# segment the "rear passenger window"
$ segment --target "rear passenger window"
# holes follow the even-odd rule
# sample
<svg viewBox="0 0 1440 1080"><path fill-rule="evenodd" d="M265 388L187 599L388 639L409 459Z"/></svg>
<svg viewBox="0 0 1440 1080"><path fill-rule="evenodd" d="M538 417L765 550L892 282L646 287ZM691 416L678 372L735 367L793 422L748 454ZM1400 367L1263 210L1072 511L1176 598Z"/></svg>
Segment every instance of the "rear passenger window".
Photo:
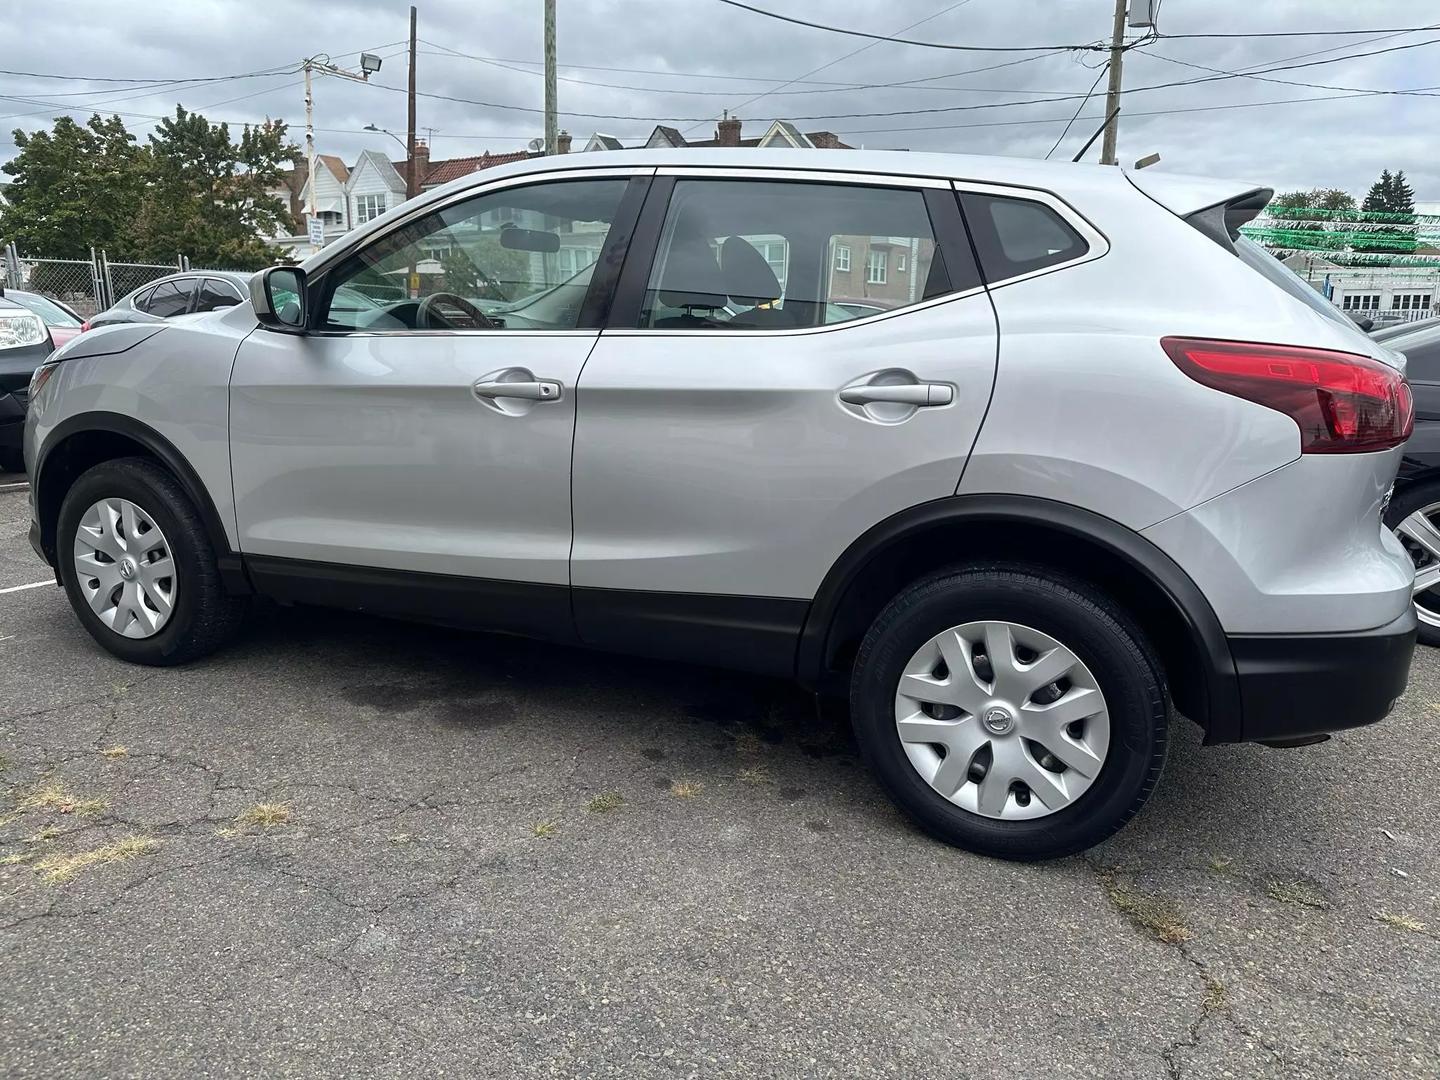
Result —
<svg viewBox="0 0 1440 1080"><path fill-rule="evenodd" d="M740 179L679 179L674 186L638 325L648 329L772 330L820 326L864 318L978 286L978 271L967 247L948 263L939 249L923 190L848 184Z"/></svg>
<svg viewBox="0 0 1440 1080"><path fill-rule="evenodd" d="M1026 199L961 191L961 201L987 281L992 284L1079 258L1088 251L1088 244L1054 209L1042 203Z"/></svg>

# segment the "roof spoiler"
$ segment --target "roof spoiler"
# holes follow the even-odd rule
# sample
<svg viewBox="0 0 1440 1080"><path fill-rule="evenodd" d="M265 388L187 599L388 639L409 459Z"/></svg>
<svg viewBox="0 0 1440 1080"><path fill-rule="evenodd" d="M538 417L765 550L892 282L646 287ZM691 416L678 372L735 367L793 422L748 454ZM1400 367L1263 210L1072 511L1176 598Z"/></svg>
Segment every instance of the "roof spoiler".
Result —
<svg viewBox="0 0 1440 1080"><path fill-rule="evenodd" d="M1241 227L1256 217L1265 207L1273 195L1273 189L1258 188L1230 199L1188 214L1184 219L1198 230L1228 250L1233 250L1233 242L1239 237Z"/></svg>
<svg viewBox="0 0 1440 1080"><path fill-rule="evenodd" d="M1272 189L1260 185L1145 170L1125 173L1132 185L1152 200L1188 222L1227 250L1231 250L1241 227L1260 213L1273 195Z"/></svg>

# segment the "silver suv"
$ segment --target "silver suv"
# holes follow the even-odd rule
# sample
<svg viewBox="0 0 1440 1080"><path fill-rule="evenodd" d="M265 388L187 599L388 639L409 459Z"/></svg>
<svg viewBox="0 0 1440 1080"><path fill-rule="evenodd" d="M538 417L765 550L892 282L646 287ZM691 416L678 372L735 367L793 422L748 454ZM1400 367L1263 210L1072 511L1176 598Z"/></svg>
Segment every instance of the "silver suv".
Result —
<svg viewBox="0 0 1440 1080"><path fill-rule="evenodd" d="M1207 741L1296 745L1381 718L1404 688L1415 635L1411 561L1379 520L1413 416L1402 364L1237 232L1270 192L1234 183L1096 167L908 153L723 151L556 156L489 170L404 204L304 263L257 274L249 304L175 324L123 326L81 336L35 374L26 433L35 548L54 569L84 627L115 656L156 666L193 661L229 639L252 596L456 623L566 643L791 676L820 692L848 696L859 746L896 803L933 835L974 850L1010 858L1058 857L1105 839L1140 809L1161 773L1172 707L1200 725Z"/></svg>

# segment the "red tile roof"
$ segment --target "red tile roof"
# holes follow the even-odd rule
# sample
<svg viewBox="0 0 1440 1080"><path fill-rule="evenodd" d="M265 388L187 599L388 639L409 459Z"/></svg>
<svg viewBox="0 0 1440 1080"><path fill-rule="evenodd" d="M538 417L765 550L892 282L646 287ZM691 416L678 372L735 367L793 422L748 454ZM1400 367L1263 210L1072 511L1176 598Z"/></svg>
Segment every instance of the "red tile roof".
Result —
<svg viewBox="0 0 1440 1080"><path fill-rule="evenodd" d="M494 155L487 153L479 156L448 159L431 162L427 171L420 181L422 187L436 186L490 167L527 159L533 155L528 151L519 151ZM403 163L397 167L404 176Z"/></svg>

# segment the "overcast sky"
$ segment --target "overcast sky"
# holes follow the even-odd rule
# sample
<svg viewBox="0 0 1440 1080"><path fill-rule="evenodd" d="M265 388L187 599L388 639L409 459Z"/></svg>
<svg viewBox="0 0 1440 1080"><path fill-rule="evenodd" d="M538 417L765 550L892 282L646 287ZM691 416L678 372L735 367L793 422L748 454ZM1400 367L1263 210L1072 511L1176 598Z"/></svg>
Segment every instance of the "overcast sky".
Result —
<svg viewBox="0 0 1440 1080"><path fill-rule="evenodd" d="M1093 52L961 52L875 42L778 22L710 0L559 0L560 122L580 145L596 129L638 143L660 118L703 139L726 107L744 119L746 135L757 135L775 118L795 118L803 130L833 130L853 145L1042 157L1055 144L1079 100L859 119L855 114L987 105L1085 93L1096 80L1104 56ZM375 84L404 88L408 4L377 0L152 0L140 6L105 0L65 0L62 5L15 1L3 24L0 67L45 74L151 80L237 75L288 67L279 75L158 88L0 75L0 161L15 155L10 129L47 127L62 105L119 113L142 140L154 115L171 112L176 103L235 124L272 117L290 122L295 142L303 141L303 92L293 66L303 56L324 53L353 68L359 49L374 49L387 58ZM1405 169L1419 200L1440 199L1439 96L1393 95L1145 116L1146 112L1337 95L1343 91L1233 78L1127 94L1119 132L1121 163L1158 151L1165 169L1255 180L1278 188L1338 186L1361 196L1382 168ZM521 149L542 130L542 0L420 0L419 90L519 109L419 98L419 127L434 129L432 158ZM1209 76L1175 61L1235 71L1294 60L1298 64L1426 41L1432 45L1275 73L1269 77L1362 90L1440 87L1439 29L1372 40L1376 36L1163 40L1128 53L1123 72L1127 89ZM906 36L941 42L1014 47L1081 44L1109 38L1113 0L752 0L758 7L854 29ZM1400 28L1440 23L1440 7L1428 0L1162 0L1161 35ZM394 90L321 78L316 85L317 150L351 160L365 146L402 157L400 144L360 130L369 123L404 134L405 96ZM1055 154L1072 157L1103 117L1103 80ZM849 89L833 85L918 81L921 88Z"/></svg>

